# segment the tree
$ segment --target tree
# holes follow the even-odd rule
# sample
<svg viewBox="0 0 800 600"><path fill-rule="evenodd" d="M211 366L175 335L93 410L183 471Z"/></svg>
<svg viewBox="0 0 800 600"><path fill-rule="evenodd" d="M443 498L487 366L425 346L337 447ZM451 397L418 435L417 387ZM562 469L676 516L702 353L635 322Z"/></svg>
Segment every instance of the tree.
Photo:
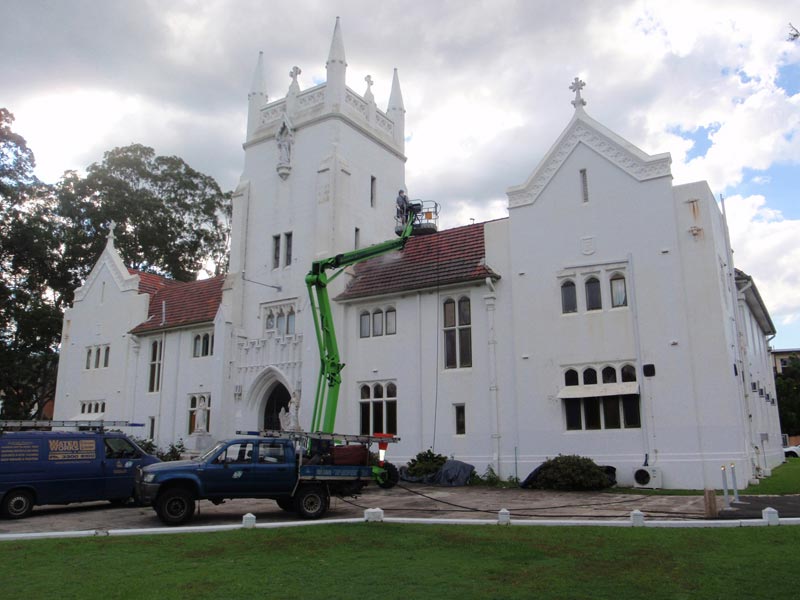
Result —
<svg viewBox="0 0 800 600"><path fill-rule="evenodd" d="M2 402L1 416L8 418L27 418L40 416L45 403L54 396L58 346L61 328L61 312L54 300L49 281L56 271L57 247L52 209L53 203L48 187L40 183L33 173L35 160L23 137L12 131L13 115L4 108L0 108L0 398Z"/></svg>
<svg viewBox="0 0 800 600"><path fill-rule="evenodd" d="M800 435L800 359L793 355L789 360L788 365L782 368L782 372L776 375L776 392L782 432L788 435Z"/></svg>
<svg viewBox="0 0 800 600"><path fill-rule="evenodd" d="M115 221L115 245L127 266L168 276L181 281L192 280L208 261L213 261L216 275L226 268L230 195L222 192L214 179L193 169L178 157L157 156L152 148L136 144L107 151L101 163L91 164L84 179L74 172L67 173L57 187L58 207L63 245L63 266L61 280L66 289L74 289L86 276L104 247L109 222Z"/></svg>

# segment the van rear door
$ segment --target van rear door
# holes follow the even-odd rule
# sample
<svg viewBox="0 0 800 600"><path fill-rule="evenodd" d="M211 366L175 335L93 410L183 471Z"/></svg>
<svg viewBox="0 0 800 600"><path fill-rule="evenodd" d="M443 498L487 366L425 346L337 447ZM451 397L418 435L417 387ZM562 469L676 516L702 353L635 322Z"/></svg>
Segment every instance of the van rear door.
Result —
<svg viewBox="0 0 800 600"><path fill-rule="evenodd" d="M103 448L104 458L102 462L105 481L105 492L103 498L111 500L124 500L132 496L134 491L134 481L135 467L141 463L142 453L129 440L120 436L105 436L103 440Z"/></svg>

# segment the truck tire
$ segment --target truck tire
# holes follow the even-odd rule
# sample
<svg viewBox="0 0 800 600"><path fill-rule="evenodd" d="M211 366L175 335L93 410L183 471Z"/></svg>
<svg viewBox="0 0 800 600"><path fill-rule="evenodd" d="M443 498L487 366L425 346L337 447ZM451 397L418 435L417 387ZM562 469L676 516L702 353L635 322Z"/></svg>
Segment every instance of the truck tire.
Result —
<svg viewBox="0 0 800 600"><path fill-rule="evenodd" d="M176 526L187 522L193 517L195 510L195 498L191 491L184 487L175 487L167 490L158 496L155 506L157 514L162 522L170 526Z"/></svg>
<svg viewBox="0 0 800 600"><path fill-rule="evenodd" d="M289 497L281 498L275 500L277 504L282 510L289 512L294 512L296 511L294 498Z"/></svg>
<svg viewBox="0 0 800 600"><path fill-rule="evenodd" d="M385 462L383 468L385 473L377 479L378 486L384 489L392 489L399 481L399 472L396 466L389 462Z"/></svg>
<svg viewBox="0 0 800 600"><path fill-rule="evenodd" d="M294 499L294 508L300 516L306 519L320 519L328 510L330 499L326 488L318 485L308 485L300 488L297 492Z"/></svg>
<svg viewBox="0 0 800 600"><path fill-rule="evenodd" d="M32 512L34 503L33 494L27 490L13 490L6 493L2 503L2 514L10 519L19 519L28 517Z"/></svg>

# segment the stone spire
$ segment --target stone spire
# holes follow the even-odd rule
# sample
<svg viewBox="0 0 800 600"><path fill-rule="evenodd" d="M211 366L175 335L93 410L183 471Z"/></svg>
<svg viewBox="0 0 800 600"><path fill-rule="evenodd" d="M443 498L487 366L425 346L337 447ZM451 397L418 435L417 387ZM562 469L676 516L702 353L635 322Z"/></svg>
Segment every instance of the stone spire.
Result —
<svg viewBox="0 0 800 600"><path fill-rule="evenodd" d="M268 101L264 80L263 65L263 52L259 52L257 63L254 73L251 89L248 95L248 108L247 137L250 138L259 124L260 110Z"/></svg>
<svg viewBox="0 0 800 600"><path fill-rule="evenodd" d="M404 142L405 110L399 80L397 68L394 71L390 97L387 109L387 114L394 124L394 140L404 150Z"/></svg>
<svg viewBox="0 0 800 600"><path fill-rule="evenodd" d="M336 21L328 59L326 63L327 77L326 93L327 95L327 102L330 109L337 110L343 104L345 95L346 62L343 40L341 30L339 17L336 17Z"/></svg>

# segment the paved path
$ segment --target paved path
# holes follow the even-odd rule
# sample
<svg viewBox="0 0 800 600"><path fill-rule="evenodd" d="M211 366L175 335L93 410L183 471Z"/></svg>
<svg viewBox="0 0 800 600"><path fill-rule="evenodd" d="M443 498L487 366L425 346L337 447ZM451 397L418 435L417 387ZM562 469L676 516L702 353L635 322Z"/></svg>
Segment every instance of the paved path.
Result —
<svg viewBox="0 0 800 600"><path fill-rule="evenodd" d="M703 498L698 496L652 496L606 493L575 493L477 487L448 488L415 484L403 484L390 490L369 488L356 499L332 499L331 508L326 518L347 518L362 517L364 509L378 507L384 509L387 517L494 518L501 508L511 511L512 518L573 519L629 519L630 511L638 509L651 519L703 519ZM147 528L163 526L150 507L114 507L103 501L63 506L37 507L30 518L19 520L0 519L0 534L13 533ZM296 514L282 511L273 501L246 499L229 501L217 506L207 501L199 501L199 510L191 525L240 524L243 514L254 513L258 522L276 522L297 520Z"/></svg>

